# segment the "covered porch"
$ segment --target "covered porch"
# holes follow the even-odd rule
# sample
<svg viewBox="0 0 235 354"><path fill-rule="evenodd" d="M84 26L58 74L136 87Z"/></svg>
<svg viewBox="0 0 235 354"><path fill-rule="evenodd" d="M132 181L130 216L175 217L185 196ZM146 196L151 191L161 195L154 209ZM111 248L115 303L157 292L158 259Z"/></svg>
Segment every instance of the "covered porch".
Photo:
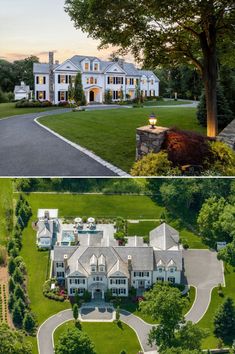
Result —
<svg viewBox="0 0 235 354"><path fill-rule="evenodd" d="M89 291L91 294L91 299L94 300L98 301L100 300L104 300L105 297L106 287L103 283L97 282L90 285L89 290Z"/></svg>
<svg viewBox="0 0 235 354"><path fill-rule="evenodd" d="M85 94L88 105L90 103L103 103L103 92L102 87L95 85L93 85L85 89Z"/></svg>

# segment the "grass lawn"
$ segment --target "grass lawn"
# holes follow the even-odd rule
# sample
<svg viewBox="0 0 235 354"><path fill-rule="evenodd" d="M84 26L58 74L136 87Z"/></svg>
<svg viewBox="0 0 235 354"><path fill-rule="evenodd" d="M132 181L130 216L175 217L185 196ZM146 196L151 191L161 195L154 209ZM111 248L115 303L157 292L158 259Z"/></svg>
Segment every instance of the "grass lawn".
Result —
<svg viewBox="0 0 235 354"><path fill-rule="evenodd" d="M130 171L135 159L136 133L136 128L148 124L148 117L153 111L157 116L159 126L173 127L205 133L205 129L200 126L196 118L196 108L177 108L137 108L111 110L107 110L80 112L75 112L64 114L58 116L44 117L40 119L40 122L68 139L85 147L94 152L101 157L126 171Z"/></svg>
<svg viewBox="0 0 235 354"><path fill-rule="evenodd" d="M8 234L6 218L6 214L8 210L12 210L13 201L12 198L12 191L13 193L12 184L12 180L10 179L0 179L0 245L6 245L7 241Z"/></svg>
<svg viewBox="0 0 235 354"><path fill-rule="evenodd" d="M118 327L116 323L93 323L84 322L82 325L82 330L87 333L90 338L94 343L97 354L119 354L123 349L129 354L135 354L141 349L139 342L135 333L130 327L123 323L122 324L122 328ZM57 343L60 336L67 328L74 328L74 322L70 321L57 328L54 334L55 345Z"/></svg>
<svg viewBox="0 0 235 354"><path fill-rule="evenodd" d="M191 101L183 101L167 100L163 100L161 101L148 101L144 102L144 106L168 106L179 105L190 104L193 102Z"/></svg>
<svg viewBox="0 0 235 354"><path fill-rule="evenodd" d="M32 108L17 108L15 107L15 103L1 103L0 106L0 119L7 117L24 114L30 113L34 113L47 111L50 110L57 109L60 107L55 107L37 108L38 107Z"/></svg>
<svg viewBox="0 0 235 354"><path fill-rule="evenodd" d="M59 216L70 217L81 216L105 217L110 218L120 216L124 218L132 218L136 219L147 218L159 218L164 209L164 208L156 204L147 196L112 195L94 195L60 194L42 194L30 194L27 198L33 210L35 217L38 208L55 208L59 209Z"/></svg>
<svg viewBox="0 0 235 354"><path fill-rule="evenodd" d="M218 340L213 334L214 325L213 324L213 320L215 313L217 310L219 306L224 300L226 296L231 297L235 303L235 268L226 265L225 268L225 280L226 286L227 287L223 288L224 298L218 295L217 288L214 289L212 293L211 303L210 304L208 310L205 315L202 319L198 324L198 326L202 328L209 329L210 333L209 337L206 338L203 342L203 347L204 349L213 348L217 348ZM231 343L225 343L225 347L229 345L230 344L231 346Z"/></svg>

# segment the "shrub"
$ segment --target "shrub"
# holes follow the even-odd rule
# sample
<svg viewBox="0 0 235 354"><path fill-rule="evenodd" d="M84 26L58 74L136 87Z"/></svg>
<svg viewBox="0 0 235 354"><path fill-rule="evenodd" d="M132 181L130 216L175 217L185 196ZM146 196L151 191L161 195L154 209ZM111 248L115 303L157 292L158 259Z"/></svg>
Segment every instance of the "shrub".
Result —
<svg viewBox="0 0 235 354"><path fill-rule="evenodd" d="M24 328L26 332L31 333L33 333L35 329L36 323L36 322L33 316L30 312L26 312L26 313L23 320L23 328Z"/></svg>
<svg viewBox="0 0 235 354"><path fill-rule="evenodd" d="M150 153L146 155L141 159L134 164L131 170L131 175L136 176L162 176L177 175L181 175L181 173L179 169L178 168L174 168L172 162L168 160L168 157L166 151L162 151L158 153Z"/></svg>
<svg viewBox="0 0 235 354"><path fill-rule="evenodd" d="M0 266L5 266L6 264L7 256L7 252L5 247L0 245Z"/></svg>
<svg viewBox="0 0 235 354"><path fill-rule="evenodd" d="M23 100L18 101L15 105L16 108L32 108L37 107L41 108L46 107L51 107L52 105L53 104L49 101L31 101L23 99Z"/></svg>
<svg viewBox="0 0 235 354"><path fill-rule="evenodd" d="M218 175L230 176L234 176L235 174L235 152L228 146L224 143L219 141L214 141L209 144L211 153L211 158L205 160L205 164L208 170L214 172Z"/></svg>
<svg viewBox="0 0 235 354"><path fill-rule="evenodd" d="M5 103L9 102L8 95L1 90L1 87L0 90L0 103Z"/></svg>
<svg viewBox="0 0 235 354"><path fill-rule="evenodd" d="M166 138L164 142L162 147L166 150L168 154L168 158L173 164L173 166L192 165L204 165L205 159L210 159L211 157L210 145L208 143L208 138L194 132L183 131L175 129L170 129L172 130L167 131Z"/></svg>

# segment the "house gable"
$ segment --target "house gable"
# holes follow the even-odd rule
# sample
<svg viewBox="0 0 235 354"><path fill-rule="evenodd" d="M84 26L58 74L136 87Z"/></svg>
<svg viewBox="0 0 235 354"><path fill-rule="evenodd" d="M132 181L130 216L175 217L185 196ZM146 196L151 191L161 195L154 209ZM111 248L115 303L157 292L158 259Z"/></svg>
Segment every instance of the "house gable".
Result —
<svg viewBox="0 0 235 354"><path fill-rule="evenodd" d="M67 60L63 63L61 65L57 66L55 70L54 70L55 72L60 71L70 71L74 72L75 71L79 71L79 68L68 59L69 60Z"/></svg>
<svg viewBox="0 0 235 354"><path fill-rule="evenodd" d="M124 69L121 68L119 64L118 66L118 63L114 63L112 64L111 64L106 68L105 73L121 74L126 74L126 71L125 73Z"/></svg>

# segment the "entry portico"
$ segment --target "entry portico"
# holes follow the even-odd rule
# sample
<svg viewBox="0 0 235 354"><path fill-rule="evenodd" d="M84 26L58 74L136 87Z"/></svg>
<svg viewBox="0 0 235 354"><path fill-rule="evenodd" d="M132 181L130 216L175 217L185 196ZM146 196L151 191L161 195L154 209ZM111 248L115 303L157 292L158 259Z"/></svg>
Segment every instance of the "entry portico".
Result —
<svg viewBox="0 0 235 354"><path fill-rule="evenodd" d="M92 85L88 87L85 90L86 99L88 103L102 103L103 101L103 92L102 87L101 87L97 85Z"/></svg>
<svg viewBox="0 0 235 354"><path fill-rule="evenodd" d="M89 287L89 291L91 294L91 298L94 299L104 299L105 292L107 291L107 286L105 284L98 282L94 283L92 283Z"/></svg>

